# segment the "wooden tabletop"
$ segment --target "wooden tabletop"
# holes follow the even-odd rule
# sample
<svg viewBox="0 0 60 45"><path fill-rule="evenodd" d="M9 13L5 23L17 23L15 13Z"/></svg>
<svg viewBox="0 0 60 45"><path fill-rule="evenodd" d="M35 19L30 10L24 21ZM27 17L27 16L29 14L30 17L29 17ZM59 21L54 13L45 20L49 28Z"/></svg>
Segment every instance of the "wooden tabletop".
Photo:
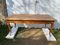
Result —
<svg viewBox="0 0 60 45"><path fill-rule="evenodd" d="M46 14L14 14L14 15L7 17L6 20L34 20L47 21L54 21L54 19L50 16Z"/></svg>

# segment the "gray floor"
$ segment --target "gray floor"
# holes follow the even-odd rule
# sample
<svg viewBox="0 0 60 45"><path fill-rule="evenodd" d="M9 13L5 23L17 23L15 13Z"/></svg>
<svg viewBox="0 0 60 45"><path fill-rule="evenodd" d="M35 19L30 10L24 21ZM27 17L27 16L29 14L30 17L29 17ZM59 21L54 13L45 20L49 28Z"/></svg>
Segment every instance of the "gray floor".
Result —
<svg viewBox="0 0 60 45"><path fill-rule="evenodd" d="M56 41L57 42L50 42L46 40L46 38L41 29L19 29L19 30L16 35L15 40L7 40L9 39L5 40L5 41L3 45L60 45L60 42Z"/></svg>

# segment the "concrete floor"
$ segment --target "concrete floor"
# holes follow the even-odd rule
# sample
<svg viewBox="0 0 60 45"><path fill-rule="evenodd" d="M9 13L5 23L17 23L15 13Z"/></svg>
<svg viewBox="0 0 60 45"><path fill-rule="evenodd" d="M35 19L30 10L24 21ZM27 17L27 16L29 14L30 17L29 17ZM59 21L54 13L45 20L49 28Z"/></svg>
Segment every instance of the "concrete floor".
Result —
<svg viewBox="0 0 60 45"><path fill-rule="evenodd" d="M52 42L48 41L47 40L41 29L18 29L18 31L16 35L15 40L7 40L9 39L5 40L6 41L2 44L5 45L60 45L60 42L58 41L53 42L52 40Z"/></svg>

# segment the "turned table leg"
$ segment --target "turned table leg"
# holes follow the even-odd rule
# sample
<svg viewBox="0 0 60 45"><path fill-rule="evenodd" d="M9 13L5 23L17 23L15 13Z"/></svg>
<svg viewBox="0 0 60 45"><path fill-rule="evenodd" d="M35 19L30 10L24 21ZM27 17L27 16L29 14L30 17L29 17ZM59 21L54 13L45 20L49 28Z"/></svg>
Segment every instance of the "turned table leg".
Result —
<svg viewBox="0 0 60 45"><path fill-rule="evenodd" d="M11 36L11 31L10 24L11 23L7 22L8 29L10 33Z"/></svg>
<svg viewBox="0 0 60 45"><path fill-rule="evenodd" d="M46 29L46 25L45 23L45 27Z"/></svg>
<svg viewBox="0 0 60 45"><path fill-rule="evenodd" d="M12 30L11 32L10 22L7 22L8 29L11 36ZM16 23L14 21L14 25L16 28Z"/></svg>
<svg viewBox="0 0 60 45"><path fill-rule="evenodd" d="M16 23L14 22L15 27L16 27Z"/></svg>
<svg viewBox="0 0 60 45"><path fill-rule="evenodd" d="M51 25L50 32L49 30L49 34L51 37L52 30L54 26L54 22L52 22Z"/></svg>

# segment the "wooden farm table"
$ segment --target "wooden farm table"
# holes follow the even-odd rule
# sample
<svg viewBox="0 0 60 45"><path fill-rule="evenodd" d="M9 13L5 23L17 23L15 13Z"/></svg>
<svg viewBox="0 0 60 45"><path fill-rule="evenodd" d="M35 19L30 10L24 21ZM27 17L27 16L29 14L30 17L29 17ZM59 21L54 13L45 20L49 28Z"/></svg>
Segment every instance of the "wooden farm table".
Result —
<svg viewBox="0 0 60 45"><path fill-rule="evenodd" d="M10 23L14 23L15 25L18 24L51 24L50 32L52 32L52 29L54 25L54 20L51 16L44 14L14 14L14 15L7 17L6 20L7 24L9 28L9 31L11 31L10 28Z"/></svg>

